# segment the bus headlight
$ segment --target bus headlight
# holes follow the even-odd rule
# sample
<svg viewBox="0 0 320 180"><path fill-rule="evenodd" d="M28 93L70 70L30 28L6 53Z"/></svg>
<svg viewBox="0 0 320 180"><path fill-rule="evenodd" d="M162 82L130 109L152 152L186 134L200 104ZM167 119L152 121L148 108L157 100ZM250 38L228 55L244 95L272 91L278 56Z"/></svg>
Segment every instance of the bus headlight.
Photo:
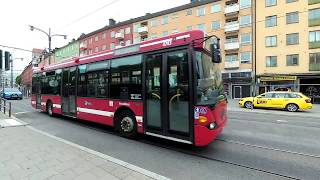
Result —
<svg viewBox="0 0 320 180"><path fill-rule="evenodd" d="M209 124L209 129L212 130L216 127L216 124L213 122Z"/></svg>

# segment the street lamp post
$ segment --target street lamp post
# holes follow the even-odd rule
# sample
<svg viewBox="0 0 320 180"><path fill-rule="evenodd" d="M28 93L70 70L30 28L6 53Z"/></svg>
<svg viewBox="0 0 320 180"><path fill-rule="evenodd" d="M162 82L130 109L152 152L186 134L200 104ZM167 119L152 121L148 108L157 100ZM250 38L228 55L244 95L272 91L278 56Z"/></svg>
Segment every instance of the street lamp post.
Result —
<svg viewBox="0 0 320 180"><path fill-rule="evenodd" d="M36 30L37 30L47 35L49 44L49 50L48 48L49 52L49 64L51 64L51 43L52 37L57 36L61 36L65 38L63 39L67 39L67 35L55 34L52 35L51 33L51 29L50 27L48 32L47 32L41 29L31 25L29 25L31 31Z"/></svg>

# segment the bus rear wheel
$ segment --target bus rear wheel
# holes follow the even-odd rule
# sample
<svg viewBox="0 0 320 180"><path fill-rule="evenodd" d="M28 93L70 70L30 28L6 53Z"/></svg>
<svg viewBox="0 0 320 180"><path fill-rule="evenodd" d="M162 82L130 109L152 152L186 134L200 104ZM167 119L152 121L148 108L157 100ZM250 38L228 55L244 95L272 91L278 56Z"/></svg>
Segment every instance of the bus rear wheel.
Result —
<svg viewBox="0 0 320 180"><path fill-rule="evenodd" d="M137 125L135 117L133 113L129 111L125 110L119 113L117 118L116 119L117 124L117 128L120 132L121 135L127 138L131 138L132 139L137 137Z"/></svg>

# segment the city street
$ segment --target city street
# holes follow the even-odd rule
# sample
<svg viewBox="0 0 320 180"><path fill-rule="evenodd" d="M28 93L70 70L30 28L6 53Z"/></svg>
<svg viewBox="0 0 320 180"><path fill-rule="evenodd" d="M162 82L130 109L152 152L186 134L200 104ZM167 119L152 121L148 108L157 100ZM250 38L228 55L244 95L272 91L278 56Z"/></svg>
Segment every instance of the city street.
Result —
<svg viewBox="0 0 320 180"><path fill-rule="evenodd" d="M291 113L283 111L271 110L242 110L237 107L236 101L229 101L229 122L223 132L218 139L205 148L197 148L186 145L145 136L141 137L137 140L130 140L121 137L108 127L82 121L70 118L60 117L50 117L44 113L38 112L31 107L30 99L13 101L13 115L37 129L41 130L58 137L102 153L130 163L140 167L173 179L319 179L320 173L320 143L319 139L320 129L320 117L317 112L303 112Z"/></svg>

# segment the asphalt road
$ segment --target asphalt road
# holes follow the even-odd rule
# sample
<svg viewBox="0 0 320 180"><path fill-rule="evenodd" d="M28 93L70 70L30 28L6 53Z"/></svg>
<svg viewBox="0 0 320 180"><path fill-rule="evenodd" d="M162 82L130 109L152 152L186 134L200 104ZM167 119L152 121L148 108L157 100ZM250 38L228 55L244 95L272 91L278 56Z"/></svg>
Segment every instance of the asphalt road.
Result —
<svg viewBox="0 0 320 180"><path fill-rule="evenodd" d="M13 112L14 116L26 122L30 123L34 127L59 137L133 164L168 177L175 179L295 179L319 179L320 175L320 118L310 117L296 116L292 113L275 114L273 109L269 114L256 112L246 112L230 111L228 114L229 118L229 122L223 132L215 142L204 148L197 148L182 144L172 142L151 137L143 136L137 140L129 140L121 137L114 133L112 128L70 118L56 117L49 117L44 113L37 112L30 106L30 100L13 101Z"/></svg>

